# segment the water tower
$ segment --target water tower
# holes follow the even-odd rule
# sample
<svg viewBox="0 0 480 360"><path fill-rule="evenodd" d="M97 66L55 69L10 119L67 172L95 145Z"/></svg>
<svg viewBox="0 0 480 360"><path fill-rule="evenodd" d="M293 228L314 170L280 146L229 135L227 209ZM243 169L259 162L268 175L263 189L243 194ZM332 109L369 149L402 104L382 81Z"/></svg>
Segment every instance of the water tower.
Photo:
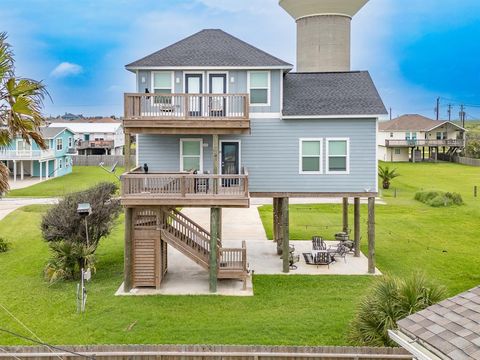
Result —
<svg viewBox="0 0 480 360"><path fill-rule="evenodd" d="M297 26L297 72L333 72L350 71L350 51L351 23L352 17L370 0L280 0L278 4L296 20Z"/></svg>

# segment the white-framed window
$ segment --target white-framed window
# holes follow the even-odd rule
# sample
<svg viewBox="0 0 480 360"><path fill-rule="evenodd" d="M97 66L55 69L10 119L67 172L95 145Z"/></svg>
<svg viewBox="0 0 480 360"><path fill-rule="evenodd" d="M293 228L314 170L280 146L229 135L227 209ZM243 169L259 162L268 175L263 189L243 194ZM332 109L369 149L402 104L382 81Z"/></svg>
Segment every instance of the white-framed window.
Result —
<svg viewBox="0 0 480 360"><path fill-rule="evenodd" d="M348 174L350 169L349 168L349 154L350 142L349 138L327 138L327 149L326 166L326 170L327 174Z"/></svg>
<svg viewBox="0 0 480 360"><path fill-rule="evenodd" d="M394 133L392 132L390 132L390 138L393 138L394 137Z"/></svg>
<svg viewBox="0 0 480 360"><path fill-rule="evenodd" d="M270 101L271 75L270 71L248 71L248 89L250 97L250 104L256 106L270 106Z"/></svg>
<svg viewBox="0 0 480 360"><path fill-rule="evenodd" d="M61 138L57 138L56 141L56 150L59 151L63 150L63 139Z"/></svg>
<svg viewBox="0 0 480 360"><path fill-rule="evenodd" d="M68 139L68 147L71 148L73 147L73 139L74 138L70 137Z"/></svg>
<svg viewBox="0 0 480 360"><path fill-rule="evenodd" d="M203 139L180 139L180 171L184 172L189 171L194 171L203 172Z"/></svg>
<svg viewBox="0 0 480 360"><path fill-rule="evenodd" d="M323 140L319 138L300 138L299 141L299 174L322 174L323 170L322 164L323 152Z"/></svg>
<svg viewBox="0 0 480 360"><path fill-rule="evenodd" d="M17 139L17 145L16 143L17 149L17 151L22 152L30 152L32 149L31 144L29 144L23 139Z"/></svg>
<svg viewBox="0 0 480 360"><path fill-rule="evenodd" d="M395 148L395 153L396 155L400 155L401 153L401 149L399 148Z"/></svg>
<svg viewBox="0 0 480 360"><path fill-rule="evenodd" d="M60 159L58 161L58 168L61 169L63 168L63 161L64 160Z"/></svg>
<svg viewBox="0 0 480 360"><path fill-rule="evenodd" d="M156 72L152 72L152 92L156 94L172 94L174 87L174 76L172 71L160 71ZM171 104L172 98L169 96L154 96L154 104Z"/></svg>
<svg viewBox="0 0 480 360"><path fill-rule="evenodd" d="M417 140L417 133L415 132L406 132L405 136L405 140Z"/></svg>

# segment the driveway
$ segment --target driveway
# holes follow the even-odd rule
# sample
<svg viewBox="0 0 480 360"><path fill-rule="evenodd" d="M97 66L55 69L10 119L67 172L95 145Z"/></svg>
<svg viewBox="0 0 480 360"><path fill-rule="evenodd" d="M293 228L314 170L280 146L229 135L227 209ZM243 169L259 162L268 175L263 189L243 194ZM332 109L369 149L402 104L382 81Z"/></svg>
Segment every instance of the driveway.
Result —
<svg viewBox="0 0 480 360"><path fill-rule="evenodd" d="M9 214L19 208L30 205L43 204L49 205L50 204L54 204L58 203L58 199L54 198L2 198L0 201L0 221Z"/></svg>

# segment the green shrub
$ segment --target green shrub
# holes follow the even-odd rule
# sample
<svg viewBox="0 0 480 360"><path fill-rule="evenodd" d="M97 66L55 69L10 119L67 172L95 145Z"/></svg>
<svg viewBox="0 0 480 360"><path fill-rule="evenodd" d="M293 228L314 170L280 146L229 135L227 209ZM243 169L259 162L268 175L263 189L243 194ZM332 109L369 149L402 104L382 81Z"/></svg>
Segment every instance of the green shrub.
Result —
<svg viewBox="0 0 480 360"><path fill-rule="evenodd" d="M6 241L7 240L1 237L0 238L0 253L3 253L8 251L10 247L10 243Z"/></svg>
<svg viewBox="0 0 480 360"><path fill-rule="evenodd" d="M419 201L433 207L447 207L455 205L463 205L464 203L462 198L460 194L456 193L451 193L447 192L447 193L439 191L429 191L427 192L417 192L415 195L415 200Z"/></svg>

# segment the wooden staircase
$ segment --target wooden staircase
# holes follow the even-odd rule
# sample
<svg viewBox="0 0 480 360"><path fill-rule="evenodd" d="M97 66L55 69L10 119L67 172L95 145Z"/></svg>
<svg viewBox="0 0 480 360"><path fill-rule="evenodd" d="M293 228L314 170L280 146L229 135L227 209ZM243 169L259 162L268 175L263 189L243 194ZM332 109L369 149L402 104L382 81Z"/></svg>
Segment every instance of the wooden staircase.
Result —
<svg viewBox="0 0 480 360"><path fill-rule="evenodd" d="M154 236L158 236L160 243L165 243L171 246L183 254L203 268L209 271L210 265L210 257L211 237L210 233L185 215L175 209L166 207L162 207L158 213L151 212L142 214L141 218L137 218L136 224L142 226L153 227L157 228L156 232L150 232ZM248 272L246 258L246 244L244 240L241 248L223 248L220 238L216 241L217 251L217 267L218 271L217 276L220 279L241 279L244 283L244 288L246 288L246 281L248 276ZM141 259L145 259L162 264L167 264L166 252L162 251L159 253L157 249L152 248L150 253L159 255L147 259L145 251L148 252L144 245L139 251L143 251ZM150 233L143 231L137 234L142 236L143 243L156 247L157 242L153 241L148 242L145 235ZM149 267L149 272L145 273L144 266L138 268L143 270L143 276L149 276L153 273L158 273L158 270L151 270L153 263ZM159 280L151 283L158 287L164 275L160 275ZM142 286L148 286L148 281L143 280ZM133 279L137 278L135 273Z"/></svg>

